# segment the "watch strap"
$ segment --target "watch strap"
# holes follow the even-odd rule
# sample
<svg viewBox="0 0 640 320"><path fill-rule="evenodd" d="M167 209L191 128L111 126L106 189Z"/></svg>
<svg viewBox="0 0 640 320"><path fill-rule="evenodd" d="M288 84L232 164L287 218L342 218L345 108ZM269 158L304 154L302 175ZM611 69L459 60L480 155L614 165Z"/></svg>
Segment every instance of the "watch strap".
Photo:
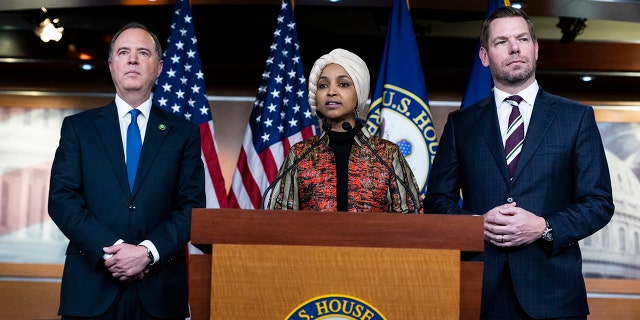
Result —
<svg viewBox="0 0 640 320"><path fill-rule="evenodd" d="M553 236L552 229L547 219L546 218L542 218L545 220L546 226L546 227L541 236L542 239L546 241L553 241Z"/></svg>
<svg viewBox="0 0 640 320"><path fill-rule="evenodd" d="M151 265L155 264L155 259L153 254L149 247L148 247L144 245L138 245L144 247L147 251L147 257L152 261L148 264Z"/></svg>

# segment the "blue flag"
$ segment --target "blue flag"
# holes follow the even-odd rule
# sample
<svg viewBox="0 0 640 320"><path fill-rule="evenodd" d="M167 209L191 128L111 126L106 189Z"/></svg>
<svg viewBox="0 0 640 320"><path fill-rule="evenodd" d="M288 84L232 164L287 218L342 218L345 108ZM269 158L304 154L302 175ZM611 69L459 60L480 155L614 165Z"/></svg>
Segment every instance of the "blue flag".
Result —
<svg viewBox="0 0 640 320"><path fill-rule="evenodd" d="M414 31L412 21L406 0L395 0L393 6L387 30L386 42L376 85L369 109L366 126L370 133L398 144L401 150L411 167L423 196L426 192L427 181L431 166L432 160L437 150L437 139L428 102L425 81Z"/></svg>
<svg viewBox="0 0 640 320"><path fill-rule="evenodd" d="M478 54L480 47L480 43L478 39L476 51L467 87L461 103L461 108L465 108L478 101L485 98L491 94L494 85L490 71L488 67L483 66ZM506 6L510 6L510 0L490 0L485 14L484 21L494 11L500 7Z"/></svg>

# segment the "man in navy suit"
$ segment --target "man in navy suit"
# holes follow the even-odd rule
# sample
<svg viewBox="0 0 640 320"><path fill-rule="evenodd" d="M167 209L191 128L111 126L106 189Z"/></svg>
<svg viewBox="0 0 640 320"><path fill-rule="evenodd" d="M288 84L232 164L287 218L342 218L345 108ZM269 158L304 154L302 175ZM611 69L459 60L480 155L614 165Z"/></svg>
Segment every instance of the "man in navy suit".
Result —
<svg viewBox="0 0 640 320"><path fill-rule="evenodd" d="M495 87L491 96L467 108L450 113L433 164L424 204L426 212L434 213L483 215L485 233L484 271L481 310L481 319L586 319L589 312L578 241L596 232L609 222L614 211L610 178L606 157L592 108L548 93L538 86L535 76L538 47L533 24L524 12L509 6L495 11L483 24L479 56L484 66L490 67ZM513 95L520 112L513 118L523 125L524 142L510 143L511 131L509 118L514 108L504 99ZM462 193L462 208L458 207ZM504 150L515 150L507 155Z"/></svg>
<svg viewBox="0 0 640 320"><path fill-rule="evenodd" d="M151 92L163 65L161 47L156 36L143 25L131 22L114 35L110 46L108 62L116 93L115 100L105 107L88 110L64 119L52 169L49 199L49 214L70 242L67 249L63 275L59 313L63 319L183 319L189 316L186 247L190 238L192 208L205 206L204 175L198 126L152 105ZM134 157L127 154L127 130L133 117L138 125L142 144L135 180L128 181L127 162ZM139 110L140 114L134 118L131 110Z"/></svg>

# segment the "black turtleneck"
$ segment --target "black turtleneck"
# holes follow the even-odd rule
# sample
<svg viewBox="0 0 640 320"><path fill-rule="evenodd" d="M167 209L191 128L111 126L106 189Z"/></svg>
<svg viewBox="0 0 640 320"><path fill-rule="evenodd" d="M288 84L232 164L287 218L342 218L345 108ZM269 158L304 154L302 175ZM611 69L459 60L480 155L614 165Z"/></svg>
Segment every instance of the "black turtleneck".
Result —
<svg viewBox="0 0 640 320"><path fill-rule="evenodd" d="M329 145L334 152L336 164L336 187L337 209L339 211L348 211L348 167L351 148L354 143L355 134L360 131L363 125L358 121L356 121L356 127L350 132L340 132L330 131L328 132L329 140Z"/></svg>

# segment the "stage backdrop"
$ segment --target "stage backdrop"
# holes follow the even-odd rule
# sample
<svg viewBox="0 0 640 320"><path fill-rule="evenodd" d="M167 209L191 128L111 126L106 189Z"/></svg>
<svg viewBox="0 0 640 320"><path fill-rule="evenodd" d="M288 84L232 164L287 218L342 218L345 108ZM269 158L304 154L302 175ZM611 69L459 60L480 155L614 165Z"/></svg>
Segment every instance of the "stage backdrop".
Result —
<svg viewBox="0 0 640 320"><path fill-rule="evenodd" d="M48 216L47 209L50 169L59 138L59 132L63 117L80 111L65 109L0 107L0 187L0 262L31 263L63 263L67 240ZM640 201L640 124L623 122L600 122L599 126L607 153L610 168L616 208L612 221L602 230L581 242L584 262L583 266L584 276L591 278L613 278L640 279ZM224 144L225 139L218 139L221 144L220 160L227 177L235 164L239 147ZM228 114L223 111L218 111L225 121L216 122L216 134L231 136L242 133L230 132L235 127L243 129L246 124L224 126L231 119L242 122L242 114ZM245 103L248 107L241 110L250 109L250 103Z"/></svg>

